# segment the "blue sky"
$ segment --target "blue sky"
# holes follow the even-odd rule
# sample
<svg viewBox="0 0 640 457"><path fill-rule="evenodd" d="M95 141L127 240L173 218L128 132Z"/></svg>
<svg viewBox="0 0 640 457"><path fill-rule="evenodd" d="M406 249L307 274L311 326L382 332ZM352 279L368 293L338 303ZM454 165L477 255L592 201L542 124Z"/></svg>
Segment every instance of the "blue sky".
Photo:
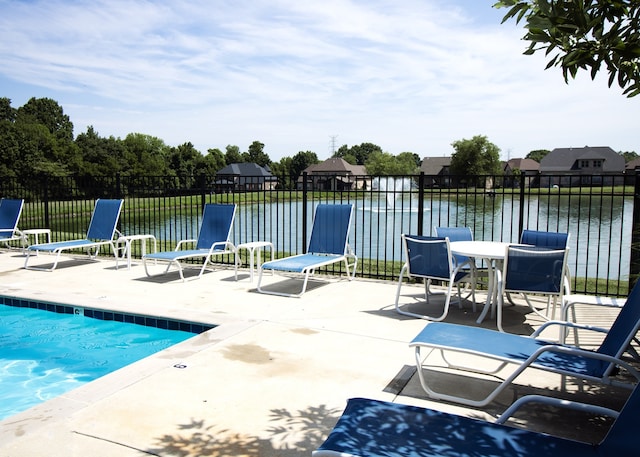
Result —
<svg viewBox="0 0 640 457"><path fill-rule="evenodd" d="M499 24L505 11L492 9L493 0L186 0L148 1L138 0L40 0L26 1L0 0L0 97L9 97L16 109L34 96L56 99L74 123L76 136L91 125L102 136L124 137L133 132L157 136L173 147L190 140L200 152L235 144L244 152L255 139L265 144L265 151L274 161L310 149L322 160L330 156L334 137L336 147L372 142L393 155L409 150L422 157L451 155L453 141L484 134L502 150L502 158L524 157L530 150L560 147L610 146L617 151L639 151L637 128L640 99L627 99L616 86L608 89L604 72L594 82L585 74L565 85L560 69L545 70L544 55L524 56L523 29L513 23Z"/></svg>

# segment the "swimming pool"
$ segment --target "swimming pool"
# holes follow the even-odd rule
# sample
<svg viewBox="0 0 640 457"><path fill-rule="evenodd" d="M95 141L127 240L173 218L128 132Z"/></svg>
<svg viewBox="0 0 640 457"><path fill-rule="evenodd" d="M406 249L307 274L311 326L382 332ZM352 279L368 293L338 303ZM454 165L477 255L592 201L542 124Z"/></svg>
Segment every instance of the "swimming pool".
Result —
<svg viewBox="0 0 640 457"><path fill-rule="evenodd" d="M12 307L0 303L0 420L27 409L168 347L183 341L212 327L140 316L33 302L12 303Z"/></svg>

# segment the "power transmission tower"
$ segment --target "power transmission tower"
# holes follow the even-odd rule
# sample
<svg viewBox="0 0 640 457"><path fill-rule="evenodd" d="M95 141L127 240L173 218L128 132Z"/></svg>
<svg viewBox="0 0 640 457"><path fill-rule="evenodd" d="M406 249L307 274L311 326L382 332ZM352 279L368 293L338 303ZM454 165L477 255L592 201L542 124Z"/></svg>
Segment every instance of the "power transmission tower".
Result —
<svg viewBox="0 0 640 457"><path fill-rule="evenodd" d="M338 135L330 135L330 146L329 151L332 158L335 154L336 150L336 142Z"/></svg>

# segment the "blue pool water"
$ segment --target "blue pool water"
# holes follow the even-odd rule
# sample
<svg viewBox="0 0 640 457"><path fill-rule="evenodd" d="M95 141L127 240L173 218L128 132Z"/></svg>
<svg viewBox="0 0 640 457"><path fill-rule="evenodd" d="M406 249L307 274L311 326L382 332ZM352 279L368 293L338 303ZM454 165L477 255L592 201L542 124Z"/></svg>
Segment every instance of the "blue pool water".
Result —
<svg viewBox="0 0 640 457"><path fill-rule="evenodd" d="M0 305L0 420L27 409L168 347L194 336L192 332L171 330L122 322L94 319L83 315L61 314L43 310Z"/></svg>

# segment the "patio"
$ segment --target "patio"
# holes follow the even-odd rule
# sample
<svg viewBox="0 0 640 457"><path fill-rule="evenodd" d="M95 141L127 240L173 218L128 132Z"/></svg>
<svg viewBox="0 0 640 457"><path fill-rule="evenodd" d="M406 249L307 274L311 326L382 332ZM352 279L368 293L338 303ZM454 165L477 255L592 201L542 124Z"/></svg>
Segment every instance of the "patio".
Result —
<svg viewBox="0 0 640 457"><path fill-rule="evenodd" d="M218 265L199 280L183 283L176 273L148 279L140 263L116 270L112 259L62 261L55 272L24 271L24 258L18 250L0 251L0 295L217 324L216 328L48 402L0 422L0 456L35 455L60 456L200 456L307 456L325 439L350 397L360 396L433 408L491 420L511 403L514 396L542 390L528 386L550 386L558 396L585 400L619 409L629 392L593 384L582 391L570 380L564 382L564 392L560 392L561 377L529 370L515 387L482 410L427 400L414 374L413 352L407 345L427 322L401 316L393 310L396 282L323 277L309 283L308 292L298 299L258 294L246 268L242 270L236 283L232 269ZM606 421L587 420L579 414L531 407L516 418L528 427L586 441L601 438L608 428ZM504 326L508 332L527 334L541 322L525 305L505 309ZM479 389L490 380L468 382L464 378L442 374L442 384L451 389ZM461 310L452 305L447 321L475 325L476 316L468 303ZM589 320L604 324L616 317L605 310L589 314ZM495 329L495 320L485 319L483 325ZM264 276L267 285L283 278ZM46 262L50 259L42 255L34 262ZM412 288L402 288L406 300ZM415 285L415 294L420 294L423 287Z"/></svg>

